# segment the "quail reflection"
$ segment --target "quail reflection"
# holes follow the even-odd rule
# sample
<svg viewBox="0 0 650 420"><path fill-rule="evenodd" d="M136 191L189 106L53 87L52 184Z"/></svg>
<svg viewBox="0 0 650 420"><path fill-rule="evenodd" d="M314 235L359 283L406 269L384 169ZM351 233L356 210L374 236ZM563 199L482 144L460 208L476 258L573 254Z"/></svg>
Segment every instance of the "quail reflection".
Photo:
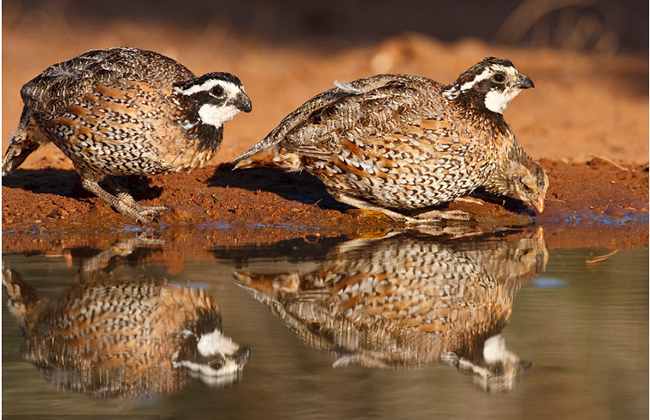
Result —
<svg viewBox="0 0 650 420"><path fill-rule="evenodd" d="M521 371L531 365L506 349L500 333L510 318L514 297L522 284L544 270L548 256L541 229L535 235L514 241L505 240L476 243L459 240L442 241L423 236L407 237L403 235L381 240L354 240L340 245L328 254L327 258L317 270L307 273L262 274L240 271L235 273L236 280L261 301L308 345L336 354L335 367L353 363L380 369L419 367L443 362L472 377L477 385L489 392L510 390L515 384Z"/></svg>
<svg viewBox="0 0 650 420"><path fill-rule="evenodd" d="M159 395L175 392L197 377L212 385L226 385L237 381L249 356L249 348L241 348L222 333L220 311L214 299L204 290L171 284L160 278L117 279L103 268L112 256L129 254L133 249L132 242L126 241L113 246L96 256L83 261L76 282L56 302L38 298L37 291L24 281L16 271L3 268L3 281L9 297L8 307L20 325L25 339L21 347L22 358L38 367L44 377L57 386L90 394L95 397Z"/></svg>

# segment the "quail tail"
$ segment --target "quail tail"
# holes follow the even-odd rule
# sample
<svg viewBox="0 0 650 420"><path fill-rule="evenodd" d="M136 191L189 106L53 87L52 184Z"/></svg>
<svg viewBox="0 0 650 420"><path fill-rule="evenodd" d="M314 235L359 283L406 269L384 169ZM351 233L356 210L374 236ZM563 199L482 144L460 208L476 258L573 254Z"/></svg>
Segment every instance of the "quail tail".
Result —
<svg viewBox="0 0 650 420"><path fill-rule="evenodd" d="M274 163L273 159L275 155L272 150L268 149L262 149L256 151L252 153L246 152L231 163L233 165L233 169L239 169L261 167L273 167L278 165Z"/></svg>
<svg viewBox="0 0 650 420"><path fill-rule="evenodd" d="M278 142L270 135L265 138L257 143L252 147L234 160L230 163L236 168L246 168L260 166L264 165L256 165L252 163L260 160L259 157L252 157L259 152L262 156L267 154L271 155L273 153L270 153L273 149L277 147L276 143Z"/></svg>

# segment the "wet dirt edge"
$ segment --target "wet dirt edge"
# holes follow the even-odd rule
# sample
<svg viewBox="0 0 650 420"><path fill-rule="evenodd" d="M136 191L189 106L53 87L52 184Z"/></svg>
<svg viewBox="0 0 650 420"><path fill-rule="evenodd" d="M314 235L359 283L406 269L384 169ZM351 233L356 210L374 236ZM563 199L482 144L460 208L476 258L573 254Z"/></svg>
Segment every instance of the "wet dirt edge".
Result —
<svg viewBox="0 0 650 420"><path fill-rule="evenodd" d="M290 174L276 170L263 169L235 171L217 167L209 167L189 174L146 177L129 177L120 179L121 183L132 191L135 198L146 205L164 205L170 209L161 213L157 221L141 226L118 214L100 199L88 195L76 185L76 174L73 170L52 169L18 170L3 178L2 192L3 220L2 248L5 253L20 252L53 251L78 247L103 248L118 240L143 234L165 240L181 260L199 255L215 247L260 246L297 238L310 241L331 237L377 237L403 229L385 217L352 209L333 200L317 178L304 174ZM648 165L618 164L595 158L583 163L569 163L556 160L540 160L550 179L544 214L538 215L515 202L497 199L480 203L454 202L448 208L465 210L475 218L476 222L435 226L429 229L432 235L463 236L488 235L506 231L530 231L543 228L547 248L598 248L621 249L648 245Z"/></svg>

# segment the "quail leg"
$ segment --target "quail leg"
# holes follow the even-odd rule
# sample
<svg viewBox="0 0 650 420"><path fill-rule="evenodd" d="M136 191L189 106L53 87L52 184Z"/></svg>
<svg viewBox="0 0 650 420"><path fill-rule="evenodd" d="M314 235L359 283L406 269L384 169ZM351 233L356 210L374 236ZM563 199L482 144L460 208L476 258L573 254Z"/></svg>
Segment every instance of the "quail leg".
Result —
<svg viewBox="0 0 650 420"><path fill-rule="evenodd" d="M402 214L371 204L366 201L353 197L349 196L345 194L339 194L334 197L336 200L363 210L373 211L381 213L385 215L393 220L397 222L408 222L411 218Z"/></svg>
<svg viewBox="0 0 650 420"><path fill-rule="evenodd" d="M84 188L105 201L121 214L141 223L146 223L152 219L148 215L156 213L167 208L163 207L149 207L140 205L121 187L115 182L112 178L108 177L108 181L111 186L116 187L117 197L111 194L99 186L99 180L91 174L80 172L81 183Z"/></svg>
<svg viewBox="0 0 650 420"><path fill-rule="evenodd" d="M464 212L457 210L448 211L436 210L429 210L419 214L414 217L404 215L400 213L371 204L363 200L343 194L340 194L335 197L337 200L363 210L367 210L379 212L384 214L395 221L411 225L424 225L443 220L455 220L468 221L472 219Z"/></svg>
<svg viewBox="0 0 650 420"><path fill-rule="evenodd" d="M473 219L466 213L460 210L441 210L431 209L418 214L415 217L416 223L421 223L429 221L444 220L469 221Z"/></svg>
<svg viewBox="0 0 650 420"><path fill-rule="evenodd" d="M462 197L458 197L453 201L480 205L484 205L485 202L482 199L473 197L464 196Z"/></svg>
<svg viewBox="0 0 650 420"><path fill-rule="evenodd" d="M169 209L164 206L143 206L137 203L129 193L111 177L106 177L106 181L111 188L116 192L119 199L124 201L130 205L137 207L141 211L145 211L156 212L161 211Z"/></svg>

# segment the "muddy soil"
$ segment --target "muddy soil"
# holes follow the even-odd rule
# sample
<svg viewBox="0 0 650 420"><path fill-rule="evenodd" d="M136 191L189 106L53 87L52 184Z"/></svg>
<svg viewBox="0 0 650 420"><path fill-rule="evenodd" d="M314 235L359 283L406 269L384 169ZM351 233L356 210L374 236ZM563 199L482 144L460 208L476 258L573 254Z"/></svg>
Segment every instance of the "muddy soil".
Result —
<svg viewBox="0 0 650 420"><path fill-rule="evenodd" d="M22 109L19 87L50 65L92 49L126 45L155 50L178 60L197 73L226 70L241 77L253 102L253 113L238 116L226 125L224 142L218 156L204 169L182 175L124 178L119 180L143 204L169 207L155 222L141 227L115 212L105 203L80 191L71 163L51 144L34 153L20 169L2 178L3 252L24 252L82 247L101 248L142 231L168 240L170 265L217 246L255 245L302 237L309 241L336 236L378 236L399 228L384 217L357 211L332 200L318 180L310 176L263 169L230 172L217 166L232 159L270 132L281 119L310 97L333 86L333 80L351 80L379 73L410 73L449 83L472 64L488 55L507 57L534 80L536 88L522 93L504 113L526 151L540 162L551 178L545 212L539 216L515 203L496 200L483 203L454 202L449 206L470 212L477 221L468 226L454 226L451 232L498 232L507 227L522 230L543 228L548 247L600 247L614 249L648 245L648 56L618 55L611 57L545 49L523 50L468 40L448 44L417 34L405 34L374 45L336 50L314 49L304 45L277 45L232 33L216 24L201 30L165 27L149 22L109 21L98 27L82 20L71 26L55 20L38 23L8 14L3 25L3 151L12 130L16 128Z"/></svg>
<svg viewBox="0 0 650 420"><path fill-rule="evenodd" d="M180 239L200 249L234 245L261 245L298 237L308 240L334 236L378 236L401 228L390 220L378 214L362 212L334 201L317 178L304 174L288 174L278 170L266 169L231 171L218 168L207 168L188 175L141 177L126 177L118 180L133 192L136 199L146 205L165 205L170 209L159 214L158 221L141 226L118 214L99 198L87 196L76 184L76 173L72 170L55 169L19 170L5 177L3 185L3 248L5 252L45 249L60 246L110 245L111 241L131 236L143 229L163 239ZM523 229L544 228L548 247L599 247L617 249L648 244L648 165L631 164L622 169L601 159L580 163L566 163L544 159L540 163L548 172L550 183L544 214L538 215L515 201L487 197L477 202L454 202L448 208L465 210L475 218L475 222L447 226L449 232L497 232L504 228Z"/></svg>

